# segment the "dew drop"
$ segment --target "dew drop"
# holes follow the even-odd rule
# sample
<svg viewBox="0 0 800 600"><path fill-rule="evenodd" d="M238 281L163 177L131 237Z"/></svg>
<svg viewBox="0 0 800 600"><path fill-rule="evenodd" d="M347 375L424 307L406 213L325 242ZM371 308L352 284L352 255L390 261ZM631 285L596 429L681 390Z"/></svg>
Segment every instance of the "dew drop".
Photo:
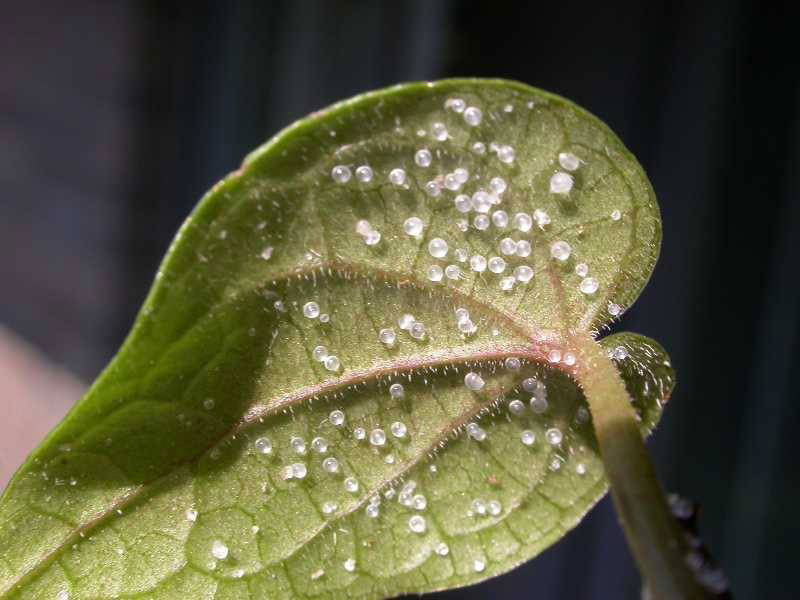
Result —
<svg viewBox="0 0 800 600"><path fill-rule="evenodd" d="M557 172L550 178L550 192L558 194L566 194L570 192L573 186L573 177L567 173Z"/></svg>
<svg viewBox="0 0 800 600"><path fill-rule="evenodd" d="M525 407L523 402L517 399L509 401L508 408L509 412L513 414L518 416L523 414L525 410Z"/></svg>
<svg viewBox="0 0 800 600"><path fill-rule="evenodd" d="M348 559L344 561L343 565L344 569L348 572L354 572L356 567L356 563L354 559L352 558L348 558Z"/></svg>
<svg viewBox="0 0 800 600"><path fill-rule="evenodd" d="M432 154L428 149L424 148L416 151L414 158L416 164L419 166L424 168L429 166L432 161Z"/></svg>
<svg viewBox="0 0 800 600"><path fill-rule="evenodd" d="M585 464L581 463L578 463L575 468L576 473L581 476L585 475L587 471Z"/></svg>
<svg viewBox="0 0 800 600"><path fill-rule="evenodd" d="M263 249L260 255L262 259L266 260L270 259L273 253L274 249L272 246L267 246L267 247Z"/></svg>
<svg viewBox="0 0 800 600"><path fill-rule="evenodd" d="M459 189L461 185L461 183L456 176L455 173L450 173L444 176L444 187L451 191L455 191Z"/></svg>
<svg viewBox="0 0 800 600"><path fill-rule="evenodd" d="M423 323L419 322L415 322L411 327L409 333L413 339L421 340L424 339L426 333L426 329Z"/></svg>
<svg viewBox="0 0 800 600"><path fill-rule="evenodd" d="M444 273L447 278L451 280L458 280L461 276L461 272L460 268L456 265L449 265L445 268Z"/></svg>
<svg viewBox="0 0 800 600"><path fill-rule="evenodd" d="M532 224L532 220L530 215L526 213L516 213L513 218L512 223L514 228L515 228L521 232L527 232L531 230Z"/></svg>
<svg viewBox="0 0 800 600"><path fill-rule="evenodd" d="M396 340L396 335L394 330L390 328L384 328L379 331L378 337L380 342L389 347L393 346Z"/></svg>
<svg viewBox="0 0 800 600"><path fill-rule="evenodd" d="M514 276L516 280L522 283L526 283L530 281L533 277L534 273L531 267L526 265L522 265L515 268L513 272Z"/></svg>
<svg viewBox="0 0 800 600"><path fill-rule="evenodd" d="M520 435L520 439L522 443L526 446L532 446L535 442L535 435L533 431L529 430L523 430Z"/></svg>
<svg viewBox="0 0 800 600"><path fill-rule="evenodd" d="M222 542L218 540L213 540L211 548L211 552L212 556L218 560L225 560L228 556L229 550L227 546Z"/></svg>
<svg viewBox="0 0 800 600"><path fill-rule="evenodd" d="M337 371L340 367L340 361L336 355L330 355L325 358L324 363L325 368L330 371Z"/></svg>
<svg viewBox="0 0 800 600"><path fill-rule="evenodd" d="M395 421L390 426L390 430L393 436L397 438L404 438L407 434L407 428L405 424L399 421Z"/></svg>
<svg viewBox="0 0 800 600"><path fill-rule="evenodd" d="M593 277L585 277L580 283L579 288L582 293L589 295L594 294L597 290L599 286L597 279Z"/></svg>
<svg viewBox="0 0 800 600"><path fill-rule="evenodd" d="M563 363L568 366L573 366L576 362L576 357L574 353L570 352L566 352L563 357Z"/></svg>
<svg viewBox="0 0 800 600"><path fill-rule="evenodd" d="M513 371L519 370L521 366L521 360L517 357L507 357L504 364L506 369Z"/></svg>
<svg viewBox="0 0 800 600"><path fill-rule="evenodd" d="M314 319L318 317L320 312L319 305L315 302L311 301L304 304L303 308L303 312L304 316L310 319Z"/></svg>
<svg viewBox="0 0 800 600"><path fill-rule="evenodd" d="M328 354L327 347L320 345L314 348L312 352L313 358L317 361L323 361L327 358Z"/></svg>
<svg viewBox="0 0 800 600"><path fill-rule="evenodd" d="M462 263L467 261L469 257L468 253L465 249L461 248L454 249L454 255L457 261Z"/></svg>
<svg viewBox="0 0 800 600"><path fill-rule="evenodd" d="M480 231L485 231L490 226L490 221L488 217L484 214L480 214L474 218L473 223L475 228Z"/></svg>
<svg viewBox="0 0 800 600"><path fill-rule="evenodd" d="M499 501L495 500L490 500L487 504L487 509L489 514L493 516L498 516L502 511L502 505Z"/></svg>
<svg viewBox="0 0 800 600"><path fill-rule="evenodd" d="M498 196L502 194L506 191L507 187L507 183L503 178L499 177L493 177L490 181L489 185L492 192Z"/></svg>
<svg viewBox="0 0 800 600"><path fill-rule="evenodd" d="M445 108L451 109L455 112L459 113L463 112L466 106L464 100L457 98L448 98L445 102Z"/></svg>
<svg viewBox="0 0 800 600"><path fill-rule="evenodd" d="M366 430L362 427L356 427L353 431L353 435L356 440L364 440L366 437Z"/></svg>
<svg viewBox="0 0 800 600"><path fill-rule="evenodd" d="M342 165L338 165L333 167L331 174L332 179L337 183L342 184L347 183L351 178L351 171L349 167Z"/></svg>
<svg viewBox="0 0 800 600"><path fill-rule="evenodd" d="M344 487L347 492L354 493L358 492L359 488L359 484L356 478L352 477L349 477L344 480Z"/></svg>
<svg viewBox="0 0 800 600"><path fill-rule="evenodd" d="M408 217L404 222L403 227L404 231L407 235L417 237L421 235L423 231L424 225L423 221L417 217Z"/></svg>
<svg viewBox="0 0 800 600"><path fill-rule="evenodd" d="M322 465L323 469L328 473L333 474L338 473L339 469L339 463L337 459L333 457L328 457L323 460Z"/></svg>
<svg viewBox="0 0 800 600"><path fill-rule="evenodd" d="M389 176L389 181L393 184L397 186L403 186L406 182L406 173L403 169L399 168L395 168L390 171Z"/></svg>
<svg viewBox="0 0 800 600"><path fill-rule="evenodd" d="M295 453L302 455L306 453L306 446L305 442L301 437L297 436L292 436L290 440L290 446Z"/></svg>
<svg viewBox="0 0 800 600"><path fill-rule="evenodd" d="M436 554L440 556L447 556L449 553L449 547L446 543L442 542L441 542L436 546L435 550Z"/></svg>
<svg viewBox="0 0 800 600"><path fill-rule="evenodd" d="M381 239L381 233L375 230L370 230L367 234L363 236L364 241L366 245L371 246L377 245Z"/></svg>
<svg viewBox="0 0 800 600"><path fill-rule="evenodd" d="M458 328L461 333L469 335L473 334L477 331L477 327L468 317L467 319L459 320L458 324Z"/></svg>
<svg viewBox="0 0 800 600"><path fill-rule="evenodd" d="M481 155L485 154L486 150L485 144L482 142L475 142L472 146L472 151L476 154Z"/></svg>
<svg viewBox="0 0 800 600"><path fill-rule="evenodd" d="M311 441L311 446L312 450L320 454L326 453L328 449L328 443L326 439L322 437L316 437Z"/></svg>
<svg viewBox="0 0 800 600"><path fill-rule="evenodd" d="M516 247L515 251L517 256L524 258L529 256L532 250L530 242L526 240L520 240L516 242Z"/></svg>
<svg viewBox="0 0 800 600"><path fill-rule="evenodd" d="M628 358L629 354L627 349L623 346L617 346L612 350L611 357L616 360L623 360Z"/></svg>
<svg viewBox="0 0 800 600"><path fill-rule="evenodd" d="M621 314L622 310L621 306L615 303L609 301L608 306L608 311L611 316L618 316Z"/></svg>
<svg viewBox="0 0 800 600"><path fill-rule="evenodd" d="M368 165L363 165L356 168L355 173L356 177L359 181L363 183L367 183L371 181L373 177L373 170Z"/></svg>
<svg viewBox="0 0 800 600"><path fill-rule="evenodd" d="M445 125L439 122L434 122L431 127L431 133L436 140L441 141L445 141L448 137L448 132Z"/></svg>
<svg viewBox="0 0 800 600"><path fill-rule="evenodd" d="M584 277L588 274L588 265L585 263L578 263L575 268L575 272L578 276L583 278Z"/></svg>
<svg viewBox="0 0 800 600"><path fill-rule="evenodd" d="M503 145L498 148L497 153L498 159L505 164L509 164L513 163L515 157L515 153L514 148L508 145Z"/></svg>
<svg viewBox="0 0 800 600"><path fill-rule="evenodd" d="M410 330L414 323L416 322L414 316L410 314L403 314L398 320L398 325L401 330Z"/></svg>
<svg viewBox="0 0 800 600"><path fill-rule="evenodd" d="M255 448L258 453L266 455L271 454L273 448L271 442L268 438L264 437L260 437L255 440L254 445Z"/></svg>
<svg viewBox="0 0 800 600"><path fill-rule="evenodd" d="M425 518L420 515L414 515L409 518L408 525L410 531L420 534L426 531L427 526Z"/></svg>
<svg viewBox="0 0 800 600"><path fill-rule="evenodd" d="M355 229L356 232L361 235L364 236L368 235L372 230L371 224L366 219L361 219L356 222Z"/></svg>
<svg viewBox="0 0 800 600"><path fill-rule="evenodd" d="M198 511L194 509L188 509L185 513L186 520L190 522L195 522L197 518L198 514Z"/></svg>
<svg viewBox="0 0 800 600"><path fill-rule="evenodd" d="M213 398L208 398L203 401L203 405L206 410L211 410L215 407L215 402Z"/></svg>
<svg viewBox="0 0 800 600"><path fill-rule="evenodd" d="M338 427L343 425L345 421L345 414L340 410L333 410L329 415L329 422L333 425Z"/></svg>
<svg viewBox="0 0 800 600"><path fill-rule="evenodd" d="M379 515L379 506L374 504L368 504L365 510L366 515L370 518L377 518Z"/></svg>
<svg viewBox="0 0 800 600"><path fill-rule="evenodd" d="M383 446L386 441L386 435L383 429L373 429L369 435L369 440L372 445L377 446Z"/></svg>
<svg viewBox="0 0 800 600"><path fill-rule="evenodd" d="M509 218L507 212L502 210L497 210L492 213L492 221L495 226L499 228L506 228L509 222Z"/></svg>
<svg viewBox="0 0 800 600"><path fill-rule="evenodd" d="M479 391L484 387L485 383L481 376L477 373L473 372L470 372L465 375L464 382L465 386L469 389L473 391Z"/></svg>
<svg viewBox="0 0 800 600"><path fill-rule="evenodd" d="M480 442L486 440L486 432L480 426L475 423L469 423L466 428L467 434L473 439Z"/></svg>
<svg viewBox="0 0 800 600"><path fill-rule="evenodd" d="M476 107L471 106L464 109L463 115L465 122L469 125L474 127L480 124L482 117L482 111Z"/></svg>
<svg viewBox="0 0 800 600"><path fill-rule="evenodd" d="M333 513L338 509L338 505L332 501L325 501L322 506L322 510L323 514L329 515Z"/></svg>
<svg viewBox="0 0 800 600"><path fill-rule="evenodd" d="M307 466L303 463L295 463L291 465L292 472L292 476L297 479L304 479L307 474Z"/></svg>
<svg viewBox="0 0 800 600"><path fill-rule="evenodd" d="M535 220L540 229L544 229L545 226L551 223L551 219L548 214L548 213L540 209L536 209L533 214Z"/></svg>
<svg viewBox="0 0 800 600"><path fill-rule="evenodd" d="M433 197L438 197L441 193L441 187L437 181L431 180L425 184L424 189L428 196Z"/></svg>
<svg viewBox="0 0 800 600"><path fill-rule="evenodd" d="M455 207L458 212L465 213L469 212L472 208L472 203L471 199L468 195L464 194L458 194L454 199L454 203Z"/></svg>
<svg viewBox="0 0 800 600"><path fill-rule="evenodd" d="M555 364L561 361L562 354L560 350L556 349L551 349L548 353L548 361Z"/></svg>
<svg viewBox="0 0 800 600"><path fill-rule="evenodd" d="M531 411L535 414L540 415L547 411L548 406L548 402L546 398L541 396L536 396L530 399L530 403Z"/></svg>
<svg viewBox="0 0 800 600"><path fill-rule="evenodd" d="M479 516L484 516L486 513L486 506L482 499L475 499L472 503L472 507L473 513Z"/></svg>
<svg viewBox="0 0 800 600"><path fill-rule="evenodd" d="M490 271L497 274L501 273L505 270L506 266L505 260L500 257L491 257L488 261L488 267Z"/></svg>
<svg viewBox="0 0 800 600"><path fill-rule="evenodd" d="M558 157L561 167L569 171L574 171L578 169L580 165L580 161L577 156L571 153L565 152L564 153L560 153Z"/></svg>
<svg viewBox="0 0 800 600"><path fill-rule="evenodd" d="M435 282L439 282L443 279L444 273L443 269L438 265L432 265L428 267L426 274L429 280Z"/></svg>
<svg viewBox="0 0 800 600"><path fill-rule="evenodd" d="M621 218L621 212L618 210L613 210L610 216L613 221L619 221Z"/></svg>
<svg viewBox="0 0 800 600"><path fill-rule="evenodd" d="M499 249L502 254L508 256L516 254L516 242L512 238L506 237L501 240L499 244Z"/></svg>
<svg viewBox="0 0 800 600"><path fill-rule="evenodd" d="M552 445L557 445L561 443L563 439L563 435L560 429L556 428L549 428L545 433L545 437L548 443Z"/></svg>
<svg viewBox="0 0 800 600"><path fill-rule="evenodd" d="M566 241L560 240L552 243L550 247L550 253L553 258L558 260L562 262L566 261L571 255L571 247Z"/></svg>
<svg viewBox="0 0 800 600"><path fill-rule="evenodd" d="M397 400L403 398L405 393L403 385L399 383L394 383L389 387L389 391L391 398Z"/></svg>
<svg viewBox="0 0 800 600"><path fill-rule="evenodd" d="M435 258L443 258L447 255L448 251L448 245L446 241L440 238L433 238L428 245L428 250L430 255Z"/></svg>

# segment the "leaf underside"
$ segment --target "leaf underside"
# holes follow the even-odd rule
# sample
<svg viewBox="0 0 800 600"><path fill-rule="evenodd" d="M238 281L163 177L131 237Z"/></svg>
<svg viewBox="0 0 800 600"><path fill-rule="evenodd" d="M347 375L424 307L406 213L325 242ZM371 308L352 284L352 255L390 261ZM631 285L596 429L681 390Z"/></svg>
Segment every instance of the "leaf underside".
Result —
<svg viewBox="0 0 800 600"><path fill-rule="evenodd" d="M462 586L507 571L557 541L601 498L607 487L585 399L574 377L569 338L579 332L597 332L633 302L648 279L659 250L660 223L657 205L641 167L603 123L564 99L510 81L452 80L429 84L410 84L353 98L296 123L247 158L242 168L211 189L177 235L126 343L87 395L24 464L0 500L0 598L376 598ZM600 341L616 360L647 433L653 429L675 380L661 346L627 332ZM501 177L507 188L493 198L486 230L475 226L476 211L457 211L454 197L491 189L493 177ZM503 237L531 242L530 256L503 256L497 245ZM504 272L471 270L471 256L504 257ZM514 215L539 209L550 217L523 231L515 227ZM522 265L532 268L532 278L501 290L500 281ZM404 313L425 326L421 340L397 326ZM551 258L551 243L564 240L572 247L566 261ZM382 235L372 246L355 228L360 219ZM406 235L403 222L414 215L425 224L420 236ZM434 237L448 242L447 256L436 259L428 250ZM433 265L459 267L458 278L430 276ZM454 98L482 111L480 123L472 124ZM460 332L457 308L467 309L475 331ZM568 192L552 191L554 174L572 177ZM486 385L473 391L464 385L467 372L479 373ZM314 356L318 345L338 358L338 366ZM397 340L389 346L379 340L380 329L393 329ZM468 180L450 188L456 168L468 170ZM351 178L341 182L331 175L337 166L347 166ZM330 320L303 315L310 301ZM432 164L419 166L414 154L425 147ZM373 169L369 182L355 176L361 164ZM510 224L492 221L496 210L507 211ZM597 280L596 291L580 288L586 276ZM402 167L406 181L390 181L390 172ZM588 266L588 276L575 273L580 262ZM402 383L402 396L388 389Z"/></svg>

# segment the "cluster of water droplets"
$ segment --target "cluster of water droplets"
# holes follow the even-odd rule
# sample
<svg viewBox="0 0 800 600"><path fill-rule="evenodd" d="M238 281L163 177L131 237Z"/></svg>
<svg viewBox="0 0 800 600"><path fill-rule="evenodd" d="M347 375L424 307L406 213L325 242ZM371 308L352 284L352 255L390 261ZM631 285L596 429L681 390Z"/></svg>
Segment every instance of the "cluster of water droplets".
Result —
<svg viewBox="0 0 800 600"><path fill-rule="evenodd" d="M437 148L426 146L415 149L409 166L417 170L411 174L404 165L388 168L387 179L390 184L408 189L414 180L430 199L437 199L446 192L451 193L457 229L465 233L471 230L488 233L490 229L517 231L517 236L504 236L497 245L498 255L471 254L463 247L455 248L451 255L448 241L437 236L427 242L428 255L437 261L425 266L425 278L433 283L458 282L466 278L464 267L482 276L497 275L497 287L504 292L511 292L518 286L528 285L534 278L537 269L525 261L533 256L534 240L530 239L533 223L544 232L552 223L552 217L543 208L535 208L532 214L525 212L510 214L502 208L504 194L511 189L507 175L515 163L516 151L512 145L494 141L476 141L471 144L472 154L497 156L499 173L471 172L462 165L445 172L436 166L444 160ZM551 174L546 192L556 197L569 197L574 190L576 173L583 167L584 160L572 152L564 151L554 157L555 170ZM467 130L478 128L484 121L484 110L477 106L469 105L462 98L447 98L444 103L445 111L459 114ZM601 282L589 273L589 265L581 262L575 265L574 272L578 277L577 290L590 297L598 291ZM447 144L453 137L444 123L435 120L428 130L419 130L418 135L429 136L435 144ZM554 240L549 245L551 259L561 263L567 262L574 253L566 240ZM404 234L421 240L426 225L419 216L409 215L403 222ZM355 228L369 246L381 242L381 235L364 220L359 220ZM340 164L331 169L331 178L338 184L349 184L352 180L351 166ZM374 174L372 168L362 165L356 168L356 185L372 182ZM623 215L618 208L609 214L612 221L619 221ZM501 108L504 113L513 113L514 105L508 104ZM514 193L527 195L528 191L523 183ZM452 161L452 150L442 155ZM446 262L450 255L454 260Z"/></svg>
<svg viewBox="0 0 800 600"><path fill-rule="evenodd" d="M335 164L329 173L334 184L355 188L378 185L394 190L420 189L442 214L451 214L457 230L465 234L491 236L492 252L474 253L465 235L463 244L444 233L429 238L428 213L412 209L400 218L401 232L383 223L384 236L364 218L355 221L355 231L367 246L378 248L399 238L419 244L427 265L423 267L427 281L458 284L470 274L496 282L498 289L508 292L531 283L536 276L535 261L545 258L577 275L579 291L590 297L601 286L586 262L578 262L575 251L566 239L550 239L546 234L553 230L553 217L540 206L529 212L506 210L510 198L529 196L532 183L519 181L514 170L521 159L512 144L489 140L471 140L467 146L472 154L487 157L488 167L470 170L442 148L462 135L459 125L474 135L484 132L480 126L496 113L451 97L444 102L446 111L460 116L456 124L435 121L416 134L427 139L405 159L387 169L363 164ZM298 486L324 475L363 506L363 514L370 519L380 518L382 502L395 499L407 512L407 531L423 536L432 529L425 513L429 500L415 479L408 479L397 490L394 483L381 490L368 489L336 454L336 442L342 435L381 456L388 469L399 460L391 445L408 443L413 433L406 421L395 419L370 426L350 424L344 406L330 411L322 427L330 428L334 434L294 435L285 443L278 444L268 435L260 435L251 442L254 453L266 460L278 463L278 480ZM498 410L505 403L508 419L519 424L519 444L533 452L549 449L548 470L559 471L569 458L570 425L553 417L546 384L538 377L526 377L518 383L519 397L487 401L485 373L479 364L463 373L464 388ZM562 199L573 195L584 160L569 151L557 154L546 190L534 190L539 195L548 193ZM376 340L387 349L394 348L403 334L421 342L432 333L413 314L403 313L395 326L380 327ZM473 498L467 516L474 519L502 518L505 513L501 499L486 496ZM480 412L462 428L469 443L486 443L492 433L491 420L485 423ZM479 331L467 307L454 309L454 325L465 340ZM312 359L334 374L343 369L339 358L324 345L314 346ZM352 507L340 497L332 497L319 504L321 515L332 518ZM577 362L574 352L552 347L545 354L548 362L572 367ZM325 324L331 320L314 299L302 304L302 316ZM406 400L406 388L396 380L387 386L386 401L398 402ZM215 539L208 550L213 558L224 562L230 553L224 541ZM523 367L520 358L509 357L502 363L506 370L516 373ZM573 419L577 427L588 421L588 412L581 406ZM349 573L358 569L355 558L346 558L340 566ZM621 345L609 353L616 360L627 359L627 351ZM451 548L443 541L434 548L437 555L447 557ZM264 246L259 257L266 262L272 260L273 246ZM475 558L472 569L481 573L487 566L484 558ZM609 301L607 313L616 317L623 311L620 306ZM195 523L199 511L189 507L185 519ZM588 472L584 462L575 463L575 473L582 476ZM619 221L623 214L617 209L610 213L611 221ZM276 311L288 310L281 300L274 301ZM312 580L324 576L323 568L311 573ZM513 113L514 105L502 106L502 113ZM430 463L430 473L436 473L436 463Z"/></svg>

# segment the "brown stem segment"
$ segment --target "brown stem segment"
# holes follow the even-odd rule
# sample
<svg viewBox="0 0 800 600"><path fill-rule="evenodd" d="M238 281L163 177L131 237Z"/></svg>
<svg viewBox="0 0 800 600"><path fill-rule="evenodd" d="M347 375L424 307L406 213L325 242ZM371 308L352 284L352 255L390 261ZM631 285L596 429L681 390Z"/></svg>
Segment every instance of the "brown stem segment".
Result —
<svg viewBox="0 0 800 600"><path fill-rule="evenodd" d="M592 414L595 431L616 510L629 545L652 598L659 600L686 599L705 599L714 597L700 585L686 562L689 548L682 530L671 514L643 441L629 396L619 372L604 348L588 335L574 336L573 342L579 356L578 378L588 402Z"/></svg>

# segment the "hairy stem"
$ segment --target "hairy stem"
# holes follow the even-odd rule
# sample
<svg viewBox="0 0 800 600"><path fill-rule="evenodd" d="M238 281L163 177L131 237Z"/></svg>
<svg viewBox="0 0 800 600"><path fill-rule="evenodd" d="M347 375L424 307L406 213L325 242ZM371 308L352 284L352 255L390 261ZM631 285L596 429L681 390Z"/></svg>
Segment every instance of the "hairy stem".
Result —
<svg viewBox="0 0 800 600"><path fill-rule="evenodd" d="M659 600L712 598L710 594L700 586L685 560L690 549L682 530L671 514L643 441L630 399L621 376L604 349L586 334L575 338L574 343L580 354L579 378L592 413L594 426L606 472L610 482L613 501L629 545L652 598Z"/></svg>

